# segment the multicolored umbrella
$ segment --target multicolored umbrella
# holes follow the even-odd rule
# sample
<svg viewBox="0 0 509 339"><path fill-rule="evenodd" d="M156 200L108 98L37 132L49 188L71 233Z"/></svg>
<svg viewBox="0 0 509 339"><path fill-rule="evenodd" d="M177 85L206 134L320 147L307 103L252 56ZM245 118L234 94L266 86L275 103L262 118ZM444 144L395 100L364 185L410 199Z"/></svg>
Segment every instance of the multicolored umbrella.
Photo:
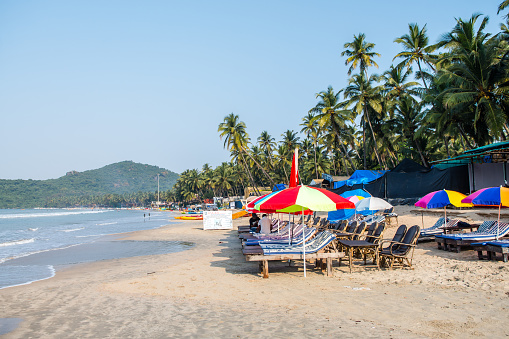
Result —
<svg viewBox="0 0 509 339"><path fill-rule="evenodd" d="M354 204L358 202L363 199L365 198L361 196L353 195L355 196L348 197L347 200L348 200L354 203Z"/></svg>
<svg viewBox="0 0 509 339"><path fill-rule="evenodd" d="M288 213L293 212L298 212L302 210L323 211L334 211L340 209L351 208L355 208L355 205L351 202L340 196L332 192L319 188L304 186L303 185L280 191L276 194L256 203L254 207L257 210L265 209Z"/></svg>
<svg viewBox="0 0 509 339"><path fill-rule="evenodd" d="M467 196L463 194L455 191L443 189L429 193L415 203L415 206L427 209L434 208L439 208L444 207L444 211L445 221L447 224L447 218L446 207L451 204L457 207L471 207L474 205L470 203L463 203L462 200Z"/></svg>
<svg viewBox="0 0 509 339"><path fill-rule="evenodd" d="M500 219L501 206L509 207L509 188L503 187L490 187L488 188L484 188L477 191L464 198L462 201L464 203L470 203L474 205L493 206L499 206L497 225L499 225ZM497 228L497 241L498 239L498 234L499 226Z"/></svg>
<svg viewBox="0 0 509 339"><path fill-rule="evenodd" d="M279 192L279 194L271 196L262 202L255 204L255 209L259 210L264 209L269 209L288 213L302 211L303 214L305 210L318 211L334 211L340 209L351 208L355 208L355 205L351 202L340 196L324 189L305 186L301 185L296 187L288 188ZM304 240L303 246L304 278L306 275L305 244Z"/></svg>

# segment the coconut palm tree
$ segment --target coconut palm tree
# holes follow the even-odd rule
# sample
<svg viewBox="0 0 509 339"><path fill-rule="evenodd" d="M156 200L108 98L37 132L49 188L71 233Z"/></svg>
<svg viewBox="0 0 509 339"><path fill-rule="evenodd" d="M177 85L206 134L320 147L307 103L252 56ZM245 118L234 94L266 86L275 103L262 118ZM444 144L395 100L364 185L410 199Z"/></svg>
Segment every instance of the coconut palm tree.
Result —
<svg viewBox="0 0 509 339"><path fill-rule="evenodd" d="M311 138L314 150L315 170L315 175L318 180L319 176L318 174L317 157L317 147L320 130L317 122L314 118L314 113L309 112L303 119L303 123L301 123L302 129L300 131L306 134L308 138Z"/></svg>
<svg viewBox="0 0 509 339"><path fill-rule="evenodd" d="M308 112L315 115L312 121L316 121L321 128L325 128L330 127L337 138L338 146L340 146L345 157L347 157L353 170L355 170L355 166L344 145L340 136L347 126L347 122L354 123L352 111L347 109L345 103L340 101L341 90L335 93L333 88L330 85L326 91L322 91L316 94L316 98L320 98L320 101Z"/></svg>
<svg viewBox="0 0 509 339"><path fill-rule="evenodd" d="M428 87L422 75L423 73L422 66L423 63L429 66L433 71L435 70L433 63L437 56L430 54L435 50L435 46L431 45L428 45L429 41L426 25L421 30L417 24L413 23L409 25L409 33L395 39L394 42L402 45L404 50L396 55L393 59L399 58L403 59L398 66L405 66L409 69L413 63L416 62L418 66L424 86L427 91Z"/></svg>
<svg viewBox="0 0 509 339"><path fill-rule="evenodd" d="M374 66L378 68L378 64L372 59L376 56L380 57L380 54L372 51L376 45L366 41L365 33L359 33L358 36L354 35L354 39L352 42L348 42L343 45L345 49L341 54L341 56L348 56L345 62L345 66L351 64L348 71L348 75L352 74L353 70L359 67L360 73L364 73L367 79L367 67Z"/></svg>
<svg viewBox="0 0 509 339"><path fill-rule="evenodd" d="M374 150L379 164L382 169L382 164L377 147L377 143L370 116L370 112L378 113L382 113L382 104L381 87L379 86L373 87L373 85L378 79L377 75L373 75L367 80L362 73L358 75L354 75L349 81L349 84L345 90L344 96L349 99L347 103L347 107L351 106L353 111L357 114L362 114L363 139L364 159L364 169L366 169L366 140L365 127L367 123L371 131L374 145Z"/></svg>
<svg viewBox="0 0 509 339"><path fill-rule="evenodd" d="M273 138L267 131L263 131L260 135L257 140L260 147L263 151L269 160L270 169L271 168L273 168L273 152L276 146L275 138Z"/></svg>
<svg viewBox="0 0 509 339"><path fill-rule="evenodd" d="M473 117L470 121L474 128L472 136L478 145L483 145L492 140L501 137L505 139L504 131L508 133L506 104L509 98L509 91L507 65L507 60L499 55L498 39L489 39L490 34L482 32L488 22L488 17L483 18L477 30L475 28L476 22L480 15L476 13L467 22L457 18L457 23L453 30L443 36L439 44L450 49L451 53L444 57L450 61L449 65L443 69L438 79L442 83L446 82L449 86L440 93L446 109L462 112L471 112ZM487 130L477 134L477 130L485 127L489 129L491 138L486 138Z"/></svg>

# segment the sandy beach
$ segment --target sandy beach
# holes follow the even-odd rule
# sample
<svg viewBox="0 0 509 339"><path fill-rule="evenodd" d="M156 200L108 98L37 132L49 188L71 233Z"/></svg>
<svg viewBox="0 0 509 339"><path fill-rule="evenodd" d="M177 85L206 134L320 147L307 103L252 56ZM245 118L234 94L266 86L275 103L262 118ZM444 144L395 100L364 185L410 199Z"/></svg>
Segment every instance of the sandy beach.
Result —
<svg viewBox="0 0 509 339"><path fill-rule="evenodd" d="M509 265L500 261L479 261L475 251L456 253L437 250L435 242L419 243L414 256L414 269L377 270L356 264L353 273L348 273L348 267L334 262L333 278L308 264L308 277L304 279L300 261L289 267L287 263L270 263L270 279L262 279L257 263L244 261L236 228L247 223L246 217L234 221L234 230L203 231L201 221L188 221L156 229L128 234L126 239L150 241L186 241L196 244L191 249L176 253L103 261L75 266L59 271L54 278L26 285L0 290L0 329L17 322L16 328L0 337L5 338L178 338L309 337L344 337L443 338L503 337L509 335L506 310L509 299ZM415 207L396 206L399 224L431 226L440 213L427 213L423 219ZM454 211L461 219L474 222L485 219L485 215L462 211ZM396 228L395 222L386 231L385 238L391 238Z"/></svg>

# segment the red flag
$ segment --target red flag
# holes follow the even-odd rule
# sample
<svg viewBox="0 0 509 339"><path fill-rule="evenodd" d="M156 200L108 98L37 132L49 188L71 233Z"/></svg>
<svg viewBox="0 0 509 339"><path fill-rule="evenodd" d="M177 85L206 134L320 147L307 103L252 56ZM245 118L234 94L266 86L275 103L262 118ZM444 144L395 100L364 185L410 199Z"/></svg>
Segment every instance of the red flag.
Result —
<svg viewBox="0 0 509 339"><path fill-rule="evenodd" d="M291 170L289 187L297 187L298 183L299 183L298 168L298 148L296 148L293 157L292 166Z"/></svg>

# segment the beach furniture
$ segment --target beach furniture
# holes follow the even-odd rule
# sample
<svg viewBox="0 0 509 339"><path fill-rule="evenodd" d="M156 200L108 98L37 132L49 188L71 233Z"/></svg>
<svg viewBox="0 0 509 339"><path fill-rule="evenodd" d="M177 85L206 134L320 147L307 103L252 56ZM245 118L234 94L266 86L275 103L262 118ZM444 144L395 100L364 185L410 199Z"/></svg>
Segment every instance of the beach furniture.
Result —
<svg viewBox="0 0 509 339"><path fill-rule="evenodd" d="M506 240L498 240L479 243L471 243L472 247L478 252L478 257L480 261L484 259L489 260L496 260L497 258L496 253L501 253L503 262L508 262L509 256L509 240L505 239ZM486 255L483 255L483 252L486 252Z"/></svg>
<svg viewBox="0 0 509 339"><path fill-rule="evenodd" d="M302 245L280 245L270 244L266 245L262 244L259 249L244 248L243 251L247 261L259 261L263 278L269 278L269 272L268 261L274 261L301 260L304 258ZM332 259L344 257L344 252L331 252L331 244L336 237L328 231L323 231L319 233L305 245L305 260L326 260L327 275L332 277Z"/></svg>
<svg viewBox="0 0 509 339"><path fill-rule="evenodd" d="M361 254L364 261L364 265L366 265L366 260L368 255L373 254L373 263L379 269L379 249L384 230L385 230L385 223L373 223L374 226L373 231L370 226L370 228L364 237L364 239L352 240L348 240L342 239L338 240L339 244L346 254L348 258L349 264L349 269L351 274L352 270L353 257L357 251ZM339 262L340 266L341 264L342 258Z"/></svg>
<svg viewBox="0 0 509 339"><path fill-rule="evenodd" d="M266 235L253 233L241 235L238 237L246 241L251 239L258 240L272 240L287 239L287 242L289 237L294 237L299 236L302 232L304 228L302 224L298 224L294 226L291 223L283 232L277 233L273 233Z"/></svg>
<svg viewBox="0 0 509 339"><path fill-rule="evenodd" d="M391 224L393 219L396 219L397 226L398 224L398 214L396 213L394 213L394 207L391 207L391 208L384 210L383 213L382 213L385 218L385 220L389 226Z"/></svg>
<svg viewBox="0 0 509 339"><path fill-rule="evenodd" d="M313 237L317 233L317 229L313 227L309 228L305 227L303 231L296 235L289 241L288 237L284 238L279 237L277 238L270 238L250 239L246 240L243 244L245 246L254 246L264 244L281 244L288 245L290 241L292 244L302 244L303 240L307 241Z"/></svg>
<svg viewBox="0 0 509 339"><path fill-rule="evenodd" d="M433 239L436 234L442 234L443 232L442 226L443 227L445 223L445 219L446 218L442 217L437 220L433 226L421 230L419 236L419 240L429 240ZM449 221L449 219L446 220Z"/></svg>
<svg viewBox="0 0 509 339"><path fill-rule="evenodd" d="M460 234L450 234L436 235L435 239L438 249L460 252L462 247L471 247L472 242L473 243L492 241L505 236L509 233L509 224L505 223L498 223L495 221L485 221L478 227L477 231Z"/></svg>
<svg viewBox="0 0 509 339"><path fill-rule="evenodd" d="M406 232L402 240L398 242L392 241L387 248L383 249L380 253L380 263L385 266L389 267L391 270L395 265L398 266L405 267L405 265L412 269L412 263L414 250L416 246L417 239L419 235L420 227L416 225L409 228Z"/></svg>

